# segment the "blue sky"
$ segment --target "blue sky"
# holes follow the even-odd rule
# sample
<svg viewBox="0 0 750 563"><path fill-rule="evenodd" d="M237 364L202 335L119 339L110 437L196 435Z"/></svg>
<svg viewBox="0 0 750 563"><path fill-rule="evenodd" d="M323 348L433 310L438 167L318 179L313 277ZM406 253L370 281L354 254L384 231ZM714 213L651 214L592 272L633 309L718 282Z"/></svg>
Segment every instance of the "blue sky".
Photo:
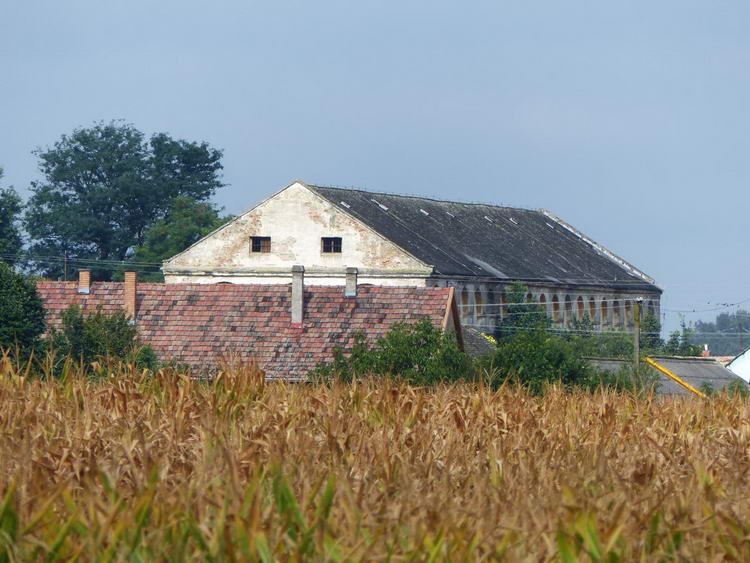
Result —
<svg viewBox="0 0 750 563"><path fill-rule="evenodd" d="M191 140L205 140L224 150L225 179L230 185L216 197L228 212L239 213L293 180L460 200L548 208L654 277L665 290L663 304L668 329L679 323L678 309L701 310L750 298L745 236L750 172L750 71L750 3L741 1L517 2L246 2L42 0L33 2L5 2L0 9L0 166L5 169L5 181L24 193L37 174L33 147L51 145L60 135L98 120L125 119L147 133L162 131ZM714 317L713 313L685 315L687 320Z"/></svg>

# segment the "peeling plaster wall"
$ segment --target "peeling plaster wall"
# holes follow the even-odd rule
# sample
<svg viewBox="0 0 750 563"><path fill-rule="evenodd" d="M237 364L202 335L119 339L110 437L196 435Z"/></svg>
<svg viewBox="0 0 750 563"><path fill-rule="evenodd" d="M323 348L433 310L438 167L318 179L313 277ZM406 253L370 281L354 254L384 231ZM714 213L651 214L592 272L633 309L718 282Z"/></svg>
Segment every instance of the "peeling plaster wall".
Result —
<svg viewBox="0 0 750 563"><path fill-rule="evenodd" d="M166 283L214 283L225 281L236 283L289 283L291 266L301 264L306 268L306 284L331 285L343 284L345 267L356 267L360 269L360 283L375 283L379 285L425 285L425 278L430 275L432 269L321 198L299 183L295 183L164 264ZM251 253L249 240L253 236L271 236L271 253ZM322 254L321 237L342 237L342 253ZM318 279L314 274L322 274Z"/></svg>

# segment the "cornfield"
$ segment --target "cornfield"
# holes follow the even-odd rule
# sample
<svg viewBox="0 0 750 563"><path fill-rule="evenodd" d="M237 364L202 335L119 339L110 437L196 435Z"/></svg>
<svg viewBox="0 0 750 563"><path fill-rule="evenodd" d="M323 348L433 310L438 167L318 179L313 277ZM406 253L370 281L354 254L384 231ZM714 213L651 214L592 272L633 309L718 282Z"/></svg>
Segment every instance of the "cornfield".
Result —
<svg viewBox="0 0 750 563"><path fill-rule="evenodd" d="M469 384L414 388L380 378L348 384L267 384L253 368L226 368L210 384L174 372L140 373L126 366L82 368L69 364L60 378L37 378L5 357L0 364L0 561L44 560L137 561L408 560L750 560L750 513L748 477L750 466L750 409L743 398L720 396L712 400L645 398L605 391L590 395L550 388L544 396L531 396L519 388L491 389ZM85 375L89 370L101 372L98 380Z"/></svg>

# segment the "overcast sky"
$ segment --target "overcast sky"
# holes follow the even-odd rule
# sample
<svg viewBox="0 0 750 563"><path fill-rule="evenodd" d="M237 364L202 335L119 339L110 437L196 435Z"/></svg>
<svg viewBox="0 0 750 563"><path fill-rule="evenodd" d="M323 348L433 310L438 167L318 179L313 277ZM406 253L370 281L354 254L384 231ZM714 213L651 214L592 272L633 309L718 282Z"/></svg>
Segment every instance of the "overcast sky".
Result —
<svg viewBox="0 0 750 563"><path fill-rule="evenodd" d="M39 176L32 148L50 145L62 134L98 120L124 119L148 134L159 131L190 140L204 140L224 150L225 187L216 199L230 213L239 213L297 178L306 182L443 198L549 209L655 278L663 290L667 329L679 323L678 309L708 310L715 304L749 300L747 247L750 113L750 2L743 0L468 2L365 1L317 2L40 0L2 3L0 10L0 166L6 170L4 185L12 184L26 197L29 182ZM687 314L686 319L713 318L713 313Z"/></svg>

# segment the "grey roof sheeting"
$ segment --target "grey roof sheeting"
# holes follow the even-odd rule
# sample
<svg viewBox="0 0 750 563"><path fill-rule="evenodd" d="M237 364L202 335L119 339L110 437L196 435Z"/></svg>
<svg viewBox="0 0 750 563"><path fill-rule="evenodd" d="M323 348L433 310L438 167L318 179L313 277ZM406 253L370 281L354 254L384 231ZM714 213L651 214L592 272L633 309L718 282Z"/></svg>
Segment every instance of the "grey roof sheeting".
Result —
<svg viewBox="0 0 750 563"><path fill-rule="evenodd" d="M679 377L699 391L703 390L707 384L714 391L718 391L734 383L740 383L745 384L743 380L724 367L712 358L651 356L651 358L657 363ZM682 395L695 396L692 392L665 375L652 368L659 375L658 386L656 392L661 395ZM607 359L589 359L596 366L611 373L615 373L623 367L631 364L629 360Z"/></svg>
<svg viewBox="0 0 750 563"><path fill-rule="evenodd" d="M315 192L345 212L355 217L420 260L433 266L435 275L481 277L558 283L604 285L661 293L657 286L606 255L606 251L585 240L550 214L539 211L490 205L452 202L350 189L308 186Z"/></svg>
<svg viewBox="0 0 750 563"><path fill-rule="evenodd" d="M490 356L495 353L497 347L485 338L481 332L469 327L462 327L462 331L461 334L465 352L474 358L484 358Z"/></svg>

